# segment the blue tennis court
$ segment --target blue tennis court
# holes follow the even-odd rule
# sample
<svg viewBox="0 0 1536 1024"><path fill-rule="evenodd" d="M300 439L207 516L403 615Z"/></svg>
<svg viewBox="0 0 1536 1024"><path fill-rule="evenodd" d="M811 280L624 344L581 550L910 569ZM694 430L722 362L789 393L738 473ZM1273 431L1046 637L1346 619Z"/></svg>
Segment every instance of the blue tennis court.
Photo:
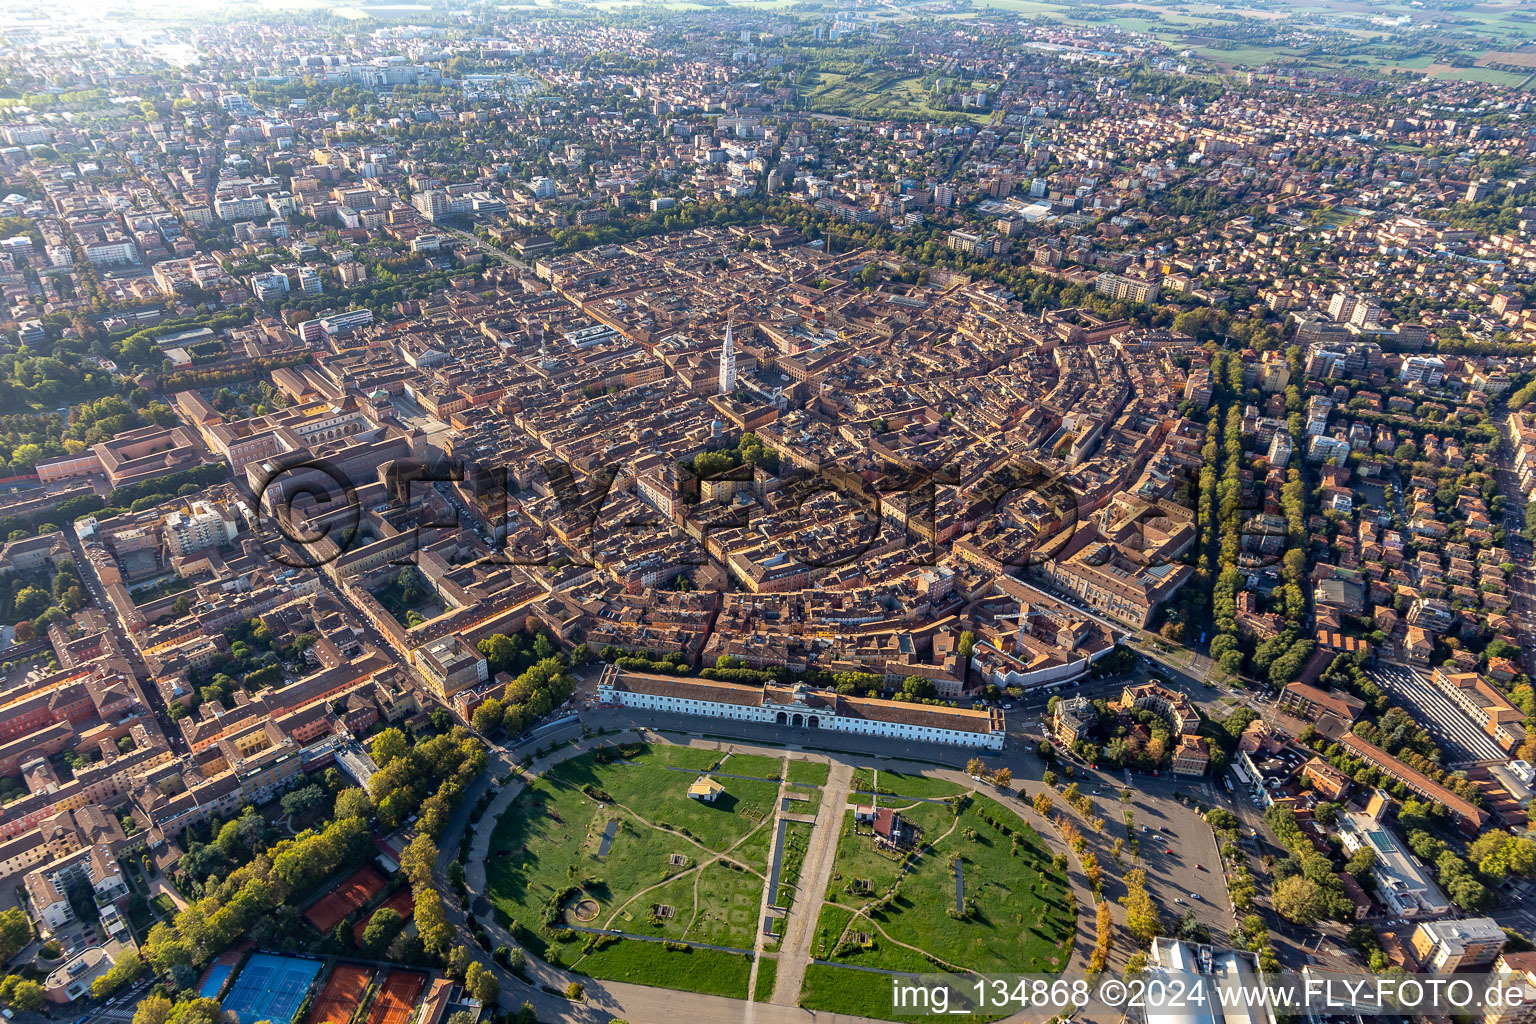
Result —
<svg viewBox="0 0 1536 1024"><path fill-rule="evenodd" d="M232 969L232 964L215 964L209 971L206 979L199 992L200 996L204 998L217 998L221 991Z"/></svg>
<svg viewBox="0 0 1536 1024"><path fill-rule="evenodd" d="M258 1021L270 1021L274 1024L291 1024L298 1009L322 967L319 961L257 953L250 957L222 1004L223 1008L234 1013L241 1024L254 1024Z"/></svg>

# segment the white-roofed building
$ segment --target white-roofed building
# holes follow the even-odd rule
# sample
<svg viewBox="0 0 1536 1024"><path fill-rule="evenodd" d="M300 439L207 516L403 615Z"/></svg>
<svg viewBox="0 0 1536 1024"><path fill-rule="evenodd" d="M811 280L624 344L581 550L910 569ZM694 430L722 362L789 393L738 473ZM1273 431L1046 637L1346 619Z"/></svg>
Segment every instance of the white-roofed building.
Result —
<svg viewBox="0 0 1536 1024"><path fill-rule="evenodd" d="M1381 822L1370 814L1358 812L1346 812L1339 819L1338 833L1346 850L1351 854L1359 849L1368 847L1373 851L1375 860L1372 870L1383 903L1393 917L1437 916L1451 912L1451 903L1431 877L1425 866L1414 857Z"/></svg>
<svg viewBox="0 0 1536 1024"><path fill-rule="evenodd" d="M1145 1012L1146 1024L1276 1024L1272 1007L1248 1005L1254 1001L1236 995L1238 988L1252 990L1259 984L1258 956L1250 952L1195 944L1159 936L1153 940L1147 971L1149 985L1158 974L1166 980L1181 979L1187 993L1203 982L1205 999L1176 1001L1181 1005L1155 1009L1149 1004ZM1232 992L1232 996L1222 997L1221 992Z"/></svg>

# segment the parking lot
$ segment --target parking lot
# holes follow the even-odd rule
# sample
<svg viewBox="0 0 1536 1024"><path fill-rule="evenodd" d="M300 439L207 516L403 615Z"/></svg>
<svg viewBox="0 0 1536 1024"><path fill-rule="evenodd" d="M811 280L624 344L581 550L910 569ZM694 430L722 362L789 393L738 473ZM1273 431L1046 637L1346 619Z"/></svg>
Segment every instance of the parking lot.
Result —
<svg viewBox="0 0 1536 1024"><path fill-rule="evenodd" d="M1170 926L1189 911L1216 936L1226 936L1234 926L1214 835L1195 807L1173 798L1177 791L1210 805L1216 803L1214 796L1205 793L1203 780L1133 774L1128 783L1124 772L1103 772L1073 766L1080 790L1091 795L1097 812L1105 821L1104 842L1125 836L1123 812L1130 809L1140 866L1146 870L1148 892L1163 912L1165 924ZM1123 789L1131 790L1130 804L1121 803L1120 794ZM1133 866L1128 842L1124 872ZM1116 885L1110 899L1123 894L1123 886ZM1114 861L1102 858L1108 876Z"/></svg>

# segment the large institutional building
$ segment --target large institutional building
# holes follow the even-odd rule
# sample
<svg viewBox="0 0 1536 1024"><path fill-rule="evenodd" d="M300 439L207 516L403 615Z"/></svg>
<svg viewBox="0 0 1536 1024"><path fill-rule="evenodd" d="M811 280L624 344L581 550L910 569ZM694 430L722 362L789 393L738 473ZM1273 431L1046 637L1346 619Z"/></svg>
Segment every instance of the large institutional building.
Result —
<svg viewBox="0 0 1536 1024"><path fill-rule="evenodd" d="M641 709L782 725L810 730L823 730L995 750L1002 750L1005 734L1004 716L1000 710L979 711L943 706L843 696L831 691L813 689L802 684L793 686L755 686L720 681L628 673L609 666L599 684L598 692L601 703Z"/></svg>

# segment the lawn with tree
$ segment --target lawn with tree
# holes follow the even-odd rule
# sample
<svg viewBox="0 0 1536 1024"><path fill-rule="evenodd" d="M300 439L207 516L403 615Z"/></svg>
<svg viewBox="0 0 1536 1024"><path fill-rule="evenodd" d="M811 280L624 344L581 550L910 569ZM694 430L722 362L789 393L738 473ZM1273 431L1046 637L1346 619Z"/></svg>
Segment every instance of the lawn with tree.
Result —
<svg viewBox="0 0 1536 1024"><path fill-rule="evenodd" d="M813 957L854 966L925 973L958 968L980 972L1060 973L1070 958L1076 930L1077 907L1063 872L1056 870L1044 842L1029 825L990 797L960 795L944 802L903 802L898 798L881 799L922 831L904 866L902 855L878 848L867 825L857 825L851 811L844 818L835 861L812 950ZM857 976L854 971L821 966L807 972L801 1005L814 1010L887 1017L889 996L883 1010L838 974ZM956 862L964 880L965 899L956 907Z"/></svg>
<svg viewBox="0 0 1536 1024"><path fill-rule="evenodd" d="M719 753L695 748L633 744L590 752L557 765L531 784L495 825L487 867L488 893L498 916L530 951L575 971L610 980L628 980L744 998L751 963L748 956L686 947L682 941L752 949L779 784L764 779L720 778L724 790L712 803L687 797L689 786L720 759ZM572 924L670 940L671 945L597 936L574 930ZM611 823L614 830L608 851L598 856Z"/></svg>

